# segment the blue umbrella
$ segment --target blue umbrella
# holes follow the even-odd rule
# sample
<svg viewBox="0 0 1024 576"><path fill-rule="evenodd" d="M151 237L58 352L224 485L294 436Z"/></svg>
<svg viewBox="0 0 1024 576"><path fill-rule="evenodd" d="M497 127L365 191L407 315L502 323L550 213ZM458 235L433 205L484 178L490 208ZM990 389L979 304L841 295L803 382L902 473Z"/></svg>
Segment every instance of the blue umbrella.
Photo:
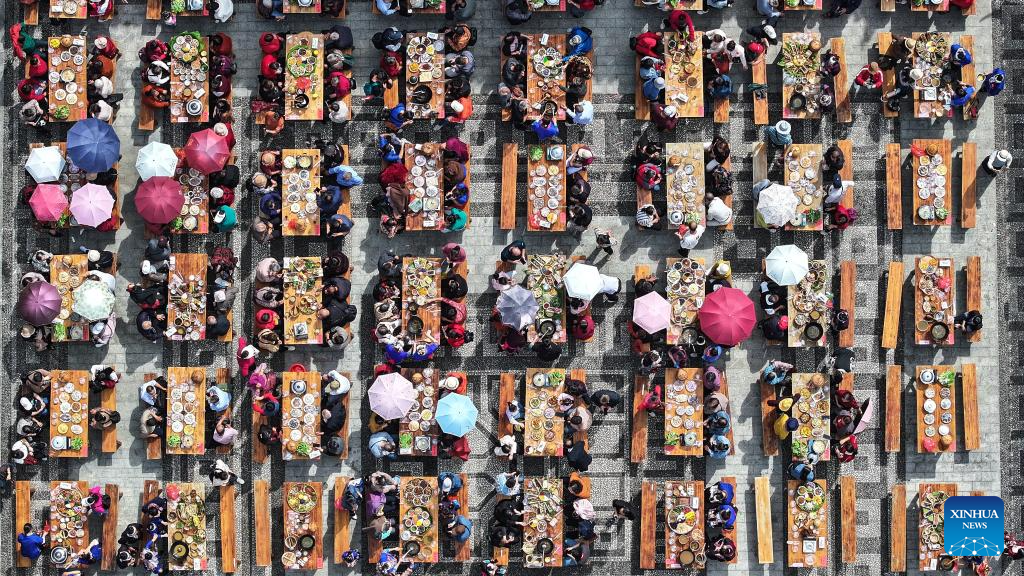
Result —
<svg viewBox="0 0 1024 576"><path fill-rule="evenodd" d="M458 437L462 437L469 433L475 425L478 415L478 410L469 397L456 393L449 393L438 402L435 416L437 424L446 433Z"/></svg>
<svg viewBox="0 0 1024 576"><path fill-rule="evenodd" d="M109 169L116 163L120 156L120 140L110 125L103 121L93 118L88 118L74 124L68 133L67 142L67 153L70 160L78 167L88 172L101 172Z"/></svg>

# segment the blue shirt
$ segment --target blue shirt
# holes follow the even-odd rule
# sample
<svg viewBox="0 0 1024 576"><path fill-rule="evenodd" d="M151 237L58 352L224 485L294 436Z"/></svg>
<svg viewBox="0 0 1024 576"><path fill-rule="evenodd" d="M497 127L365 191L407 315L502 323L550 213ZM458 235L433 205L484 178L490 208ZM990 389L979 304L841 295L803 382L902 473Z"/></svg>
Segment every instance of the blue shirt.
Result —
<svg viewBox="0 0 1024 576"><path fill-rule="evenodd" d="M368 441L368 446L372 455L377 458L383 458L389 456L392 452L386 453L383 446L384 442L390 442L393 446L395 443L394 439L389 433L382 431L371 435Z"/></svg>
<svg viewBox="0 0 1024 576"><path fill-rule="evenodd" d="M472 522L462 515L458 515L455 519L455 524L458 525L460 524L465 527L465 531L460 535L453 535L451 536L454 541L458 543L463 543L469 540L471 536Z"/></svg>
<svg viewBox="0 0 1024 576"><path fill-rule="evenodd" d="M389 121L395 129L400 129L405 121L399 117L405 112L405 108L404 104L399 103L393 108L389 112Z"/></svg>
<svg viewBox="0 0 1024 576"><path fill-rule="evenodd" d="M333 175L337 175L336 178L338 185L347 188L363 184L363 180L352 167L345 165L339 165L332 168L328 171L328 174ZM346 173L348 173L349 177L346 177Z"/></svg>
<svg viewBox="0 0 1024 576"><path fill-rule="evenodd" d="M950 61L955 65L962 66L971 64L973 60L972 56L968 50L958 43L956 43L951 46L950 55ZM962 50L962 54L960 58L957 57L957 52Z"/></svg>
<svg viewBox="0 0 1024 576"><path fill-rule="evenodd" d="M18 541L21 545L21 550L20 552L22 556L34 561L41 555L44 539L34 532L30 534L18 534Z"/></svg>
<svg viewBox="0 0 1024 576"><path fill-rule="evenodd" d="M570 30L570 33L566 40L567 44L571 49L564 58L566 62L572 57L587 54L593 49L593 41L591 35L580 27L575 27ZM579 39L579 43L574 45L573 43L574 39Z"/></svg>
<svg viewBox="0 0 1024 576"><path fill-rule="evenodd" d="M578 103L583 109L581 112L577 113L574 107L567 108L566 113L576 125L588 125L592 123L594 118L594 109L593 105L590 101L584 100Z"/></svg>
<svg viewBox="0 0 1024 576"><path fill-rule="evenodd" d="M538 119L533 122L531 126L538 138L542 142L558 135L559 131L557 123L553 121L549 125L544 125L542 119Z"/></svg>
<svg viewBox="0 0 1024 576"><path fill-rule="evenodd" d="M212 395L208 395L207 399L210 409L215 412L221 412L225 410L230 406L231 400L231 394L228 392L218 388L211 388L211 391L216 390Z"/></svg>
<svg viewBox="0 0 1024 576"><path fill-rule="evenodd" d="M649 101L654 101L659 99L663 88L658 86L656 82L658 77L657 76L644 82L642 88L642 95Z"/></svg>
<svg viewBox="0 0 1024 576"><path fill-rule="evenodd" d="M732 92L732 83L730 77L724 74L720 76L724 80L723 84L712 89L711 94L713 98L728 98Z"/></svg>
<svg viewBox="0 0 1024 576"><path fill-rule="evenodd" d="M952 99L952 105L957 107L964 106L973 96L975 92L975 88L972 86L964 86L965 92L963 96L958 96L954 95Z"/></svg>
<svg viewBox="0 0 1024 576"><path fill-rule="evenodd" d="M996 68L986 76L983 84L983 88L989 96L997 96L1005 87L1005 81L995 82L993 77L998 74L1005 78L1005 73L1001 68Z"/></svg>

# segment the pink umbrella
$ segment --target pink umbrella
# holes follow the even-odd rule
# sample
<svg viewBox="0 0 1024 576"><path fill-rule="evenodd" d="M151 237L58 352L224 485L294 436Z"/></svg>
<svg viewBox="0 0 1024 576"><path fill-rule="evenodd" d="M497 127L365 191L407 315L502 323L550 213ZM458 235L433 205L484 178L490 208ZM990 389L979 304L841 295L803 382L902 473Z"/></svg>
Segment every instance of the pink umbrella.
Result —
<svg viewBox="0 0 1024 576"><path fill-rule="evenodd" d="M56 287L47 282L39 281L31 283L22 290L19 296L18 309L20 316L27 322L36 326L43 326L51 323L58 315L61 309L62 299Z"/></svg>
<svg viewBox="0 0 1024 576"><path fill-rule="evenodd" d="M671 305L666 299L656 292L651 292L634 301L633 322L648 333L652 334L668 328L670 323Z"/></svg>
<svg viewBox="0 0 1024 576"><path fill-rule="evenodd" d="M753 304L743 291L733 288L720 288L709 295L698 312L698 316L702 332L715 343L730 346L734 346L749 337L756 323L756 318Z"/></svg>
<svg viewBox="0 0 1024 576"><path fill-rule="evenodd" d="M873 419L874 406L868 398L861 406L861 414L858 420L856 421L854 429L854 434L858 434L867 428L867 426Z"/></svg>
<svg viewBox="0 0 1024 576"><path fill-rule="evenodd" d="M186 160L189 166L205 174L210 174L224 168L230 155L230 151L226 138L217 134L211 129L204 129L191 135L184 148Z"/></svg>
<svg viewBox="0 0 1024 576"><path fill-rule="evenodd" d="M68 200L58 185L52 184L38 184L30 197L29 204L37 220L44 222L55 222L60 219L68 205Z"/></svg>
<svg viewBox="0 0 1024 576"><path fill-rule="evenodd" d="M184 202L184 197L181 191L180 185L175 179L162 176L155 176L145 181L140 185L135 197L135 205L140 216L148 222L156 224L165 224L170 222L179 215Z"/></svg>
<svg viewBox="0 0 1024 576"><path fill-rule="evenodd" d="M70 208L71 214L81 226L97 227L111 217L115 202L113 196L105 186L90 183L81 187L73 193Z"/></svg>

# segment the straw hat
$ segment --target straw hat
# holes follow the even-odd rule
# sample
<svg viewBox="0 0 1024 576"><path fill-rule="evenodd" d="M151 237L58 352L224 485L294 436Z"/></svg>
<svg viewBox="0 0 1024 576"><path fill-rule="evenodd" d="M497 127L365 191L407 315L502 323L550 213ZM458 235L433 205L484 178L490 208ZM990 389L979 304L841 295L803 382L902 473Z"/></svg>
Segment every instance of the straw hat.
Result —
<svg viewBox="0 0 1024 576"><path fill-rule="evenodd" d="M200 369L196 369L191 372L190 378L192 382L197 385L204 383L206 375L204 370Z"/></svg>
<svg viewBox="0 0 1024 576"><path fill-rule="evenodd" d="M791 134L791 126L789 122L784 120L781 120L776 123L774 128L779 135L787 136Z"/></svg>

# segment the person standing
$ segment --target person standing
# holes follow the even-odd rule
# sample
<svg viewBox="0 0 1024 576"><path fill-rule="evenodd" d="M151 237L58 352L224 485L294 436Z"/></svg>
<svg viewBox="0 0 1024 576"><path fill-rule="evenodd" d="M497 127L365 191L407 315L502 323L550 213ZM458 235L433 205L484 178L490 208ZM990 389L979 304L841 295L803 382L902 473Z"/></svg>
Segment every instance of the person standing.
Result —
<svg viewBox="0 0 1024 576"><path fill-rule="evenodd" d="M983 163L983 167L988 174L992 176L997 176L1006 169L1010 167L1013 160L1013 155L1007 150L1001 149L992 152Z"/></svg>
<svg viewBox="0 0 1024 576"><path fill-rule="evenodd" d="M610 229L599 229L594 231L595 233L597 246L607 254L611 256L614 252L613 246L618 243L617 242Z"/></svg>

